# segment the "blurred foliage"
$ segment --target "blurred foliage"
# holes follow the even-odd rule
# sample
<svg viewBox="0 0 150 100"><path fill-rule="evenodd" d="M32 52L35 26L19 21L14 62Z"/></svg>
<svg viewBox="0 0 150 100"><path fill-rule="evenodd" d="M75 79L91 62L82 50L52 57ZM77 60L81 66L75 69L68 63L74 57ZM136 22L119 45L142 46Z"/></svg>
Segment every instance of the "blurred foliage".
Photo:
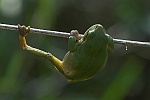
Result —
<svg viewBox="0 0 150 100"><path fill-rule="evenodd" d="M137 47L133 47L129 46L127 51L125 50L125 46L116 44L115 47L115 52L110 54L106 67L103 71L93 78L87 81L69 84L63 76L55 70L51 63L43 59L34 56L22 50L19 43L18 38L18 32L11 31L5 30L0 30L0 96L0 100L150 100L150 82L149 78L150 74L150 48ZM110 35L115 38L134 40L143 41L150 41L150 0L0 0L0 23L15 24L20 24L29 25L32 27L53 30L69 32L73 29L77 29L80 33L84 33L85 30L92 25L98 23L102 24ZM27 38L28 44L46 51L52 52L56 56L61 60L67 51L67 39L55 37L45 36L30 34Z"/></svg>

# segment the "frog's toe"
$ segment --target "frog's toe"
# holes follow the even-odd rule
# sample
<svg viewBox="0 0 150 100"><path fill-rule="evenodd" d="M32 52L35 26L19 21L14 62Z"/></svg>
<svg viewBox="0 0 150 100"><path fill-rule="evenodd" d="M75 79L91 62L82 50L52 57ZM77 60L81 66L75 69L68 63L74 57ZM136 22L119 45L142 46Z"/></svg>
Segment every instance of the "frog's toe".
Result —
<svg viewBox="0 0 150 100"><path fill-rule="evenodd" d="M80 33L76 30L72 30L70 34L72 36L76 36Z"/></svg>
<svg viewBox="0 0 150 100"><path fill-rule="evenodd" d="M72 30L70 34L70 36L75 36L78 41L79 39L80 41L81 37L78 31L76 30Z"/></svg>
<svg viewBox="0 0 150 100"><path fill-rule="evenodd" d="M30 26L27 27L23 25L24 26L22 26L18 24L18 28L20 35L21 36L25 37L30 31Z"/></svg>

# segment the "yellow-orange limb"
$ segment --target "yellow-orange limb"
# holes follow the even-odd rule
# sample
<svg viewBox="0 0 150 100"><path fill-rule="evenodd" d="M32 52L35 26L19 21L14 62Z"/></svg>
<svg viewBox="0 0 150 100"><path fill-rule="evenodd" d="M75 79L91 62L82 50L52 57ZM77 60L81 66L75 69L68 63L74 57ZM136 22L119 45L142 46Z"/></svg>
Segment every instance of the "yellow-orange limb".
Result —
<svg viewBox="0 0 150 100"><path fill-rule="evenodd" d="M48 59L55 67L58 71L64 75L65 75L63 70L62 67L62 61L55 57L50 53L43 51L39 49L35 48L32 47L27 45L26 41L25 36L27 36L28 33L29 35L30 27L30 26L27 27L18 25L18 29L20 33L19 36L20 43L23 49L27 51L28 52L40 57Z"/></svg>

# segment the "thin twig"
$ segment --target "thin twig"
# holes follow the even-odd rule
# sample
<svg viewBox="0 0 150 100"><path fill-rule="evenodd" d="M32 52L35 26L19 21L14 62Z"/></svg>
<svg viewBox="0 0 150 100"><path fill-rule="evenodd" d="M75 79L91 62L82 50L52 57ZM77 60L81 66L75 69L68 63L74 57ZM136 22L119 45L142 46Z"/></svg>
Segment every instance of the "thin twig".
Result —
<svg viewBox="0 0 150 100"><path fill-rule="evenodd" d="M56 31L46 30L40 29L30 28L30 33L35 33L39 34L48 35L60 37L68 38L70 35L70 33L64 32L60 32ZM150 47L150 42L143 42L135 41L127 40L117 39L113 39L115 44L123 44L127 46L131 45L132 46L139 46L146 47ZM0 29L14 30L18 30L18 26L16 25L1 24L0 25ZM81 38L82 37L84 36L80 34Z"/></svg>

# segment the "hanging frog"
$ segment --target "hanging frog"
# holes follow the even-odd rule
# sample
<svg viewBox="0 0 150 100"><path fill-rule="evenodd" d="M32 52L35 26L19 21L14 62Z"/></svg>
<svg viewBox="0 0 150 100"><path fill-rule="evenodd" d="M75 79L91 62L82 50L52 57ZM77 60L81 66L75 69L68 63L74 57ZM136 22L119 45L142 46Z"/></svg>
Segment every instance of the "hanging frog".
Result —
<svg viewBox="0 0 150 100"><path fill-rule="evenodd" d="M85 32L83 37L80 36L77 30L75 30L71 31L70 36L68 42L68 47L69 51L68 52L64 57L62 61L57 58L50 53L34 48L26 44L26 41L25 36L27 36L29 34L30 30L30 26L27 27L18 25L18 29L20 33L19 36L20 43L23 49L35 55L46 59L50 61L58 71L66 77L69 82L75 82L87 80L93 77L94 76L104 68L107 61L108 55L108 51L113 51L114 49L114 45L113 38L107 34L106 33L106 32L102 25L98 24L92 26Z"/></svg>

